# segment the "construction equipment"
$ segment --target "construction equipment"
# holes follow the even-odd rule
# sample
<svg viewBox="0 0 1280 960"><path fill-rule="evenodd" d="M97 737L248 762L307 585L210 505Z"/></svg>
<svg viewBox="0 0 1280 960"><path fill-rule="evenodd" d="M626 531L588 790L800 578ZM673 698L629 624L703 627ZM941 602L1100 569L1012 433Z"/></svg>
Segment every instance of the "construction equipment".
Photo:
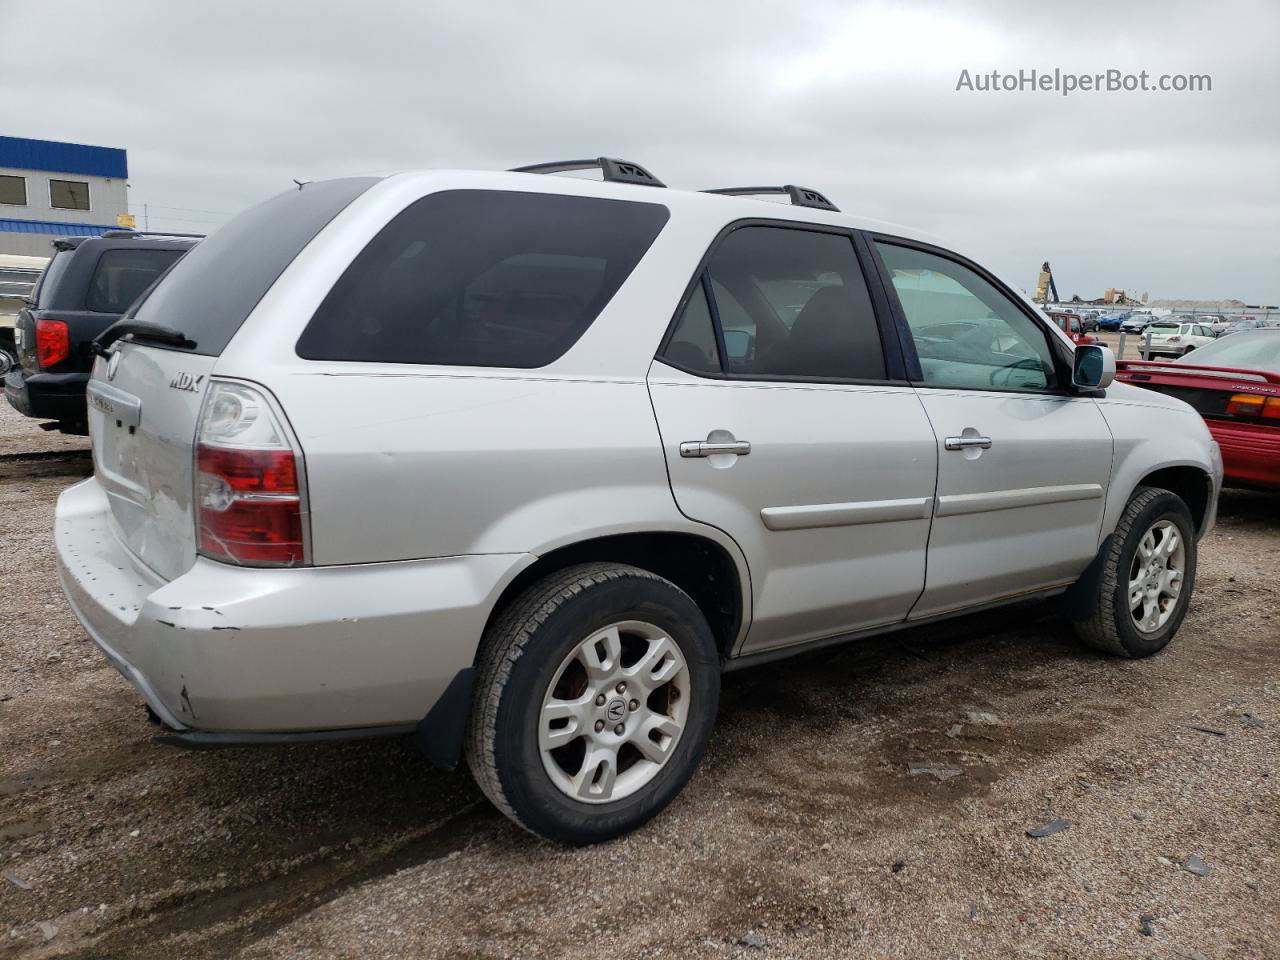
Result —
<svg viewBox="0 0 1280 960"><path fill-rule="evenodd" d="M1038 278L1036 290L1033 300L1039 303L1056 302L1060 299L1049 263L1044 261Z"/></svg>
<svg viewBox="0 0 1280 960"><path fill-rule="evenodd" d="M1124 289L1120 288L1107 288L1101 301L1106 305L1129 306L1135 306L1144 305L1147 301L1147 295L1144 293L1141 300L1135 298L1127 295Z"/></svg>

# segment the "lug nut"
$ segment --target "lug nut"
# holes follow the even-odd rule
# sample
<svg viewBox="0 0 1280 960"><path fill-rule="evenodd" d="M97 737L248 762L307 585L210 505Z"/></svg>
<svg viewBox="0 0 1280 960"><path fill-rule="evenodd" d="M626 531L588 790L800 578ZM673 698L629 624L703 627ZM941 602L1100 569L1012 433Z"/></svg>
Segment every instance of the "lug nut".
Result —
<svg viewBox="0 0 1280 960"><path fill-rule="evenodd" d="M633 711L637 710L639 706L639 701L635 699L632 699L629 704L629 710Z"/></svg>
<svg viewBox="0 0 1280 960"><path fill-rule="evenodd" d="M597 706L603 706L606 701L605 695L601 694L596 697L595 702Z"/></svg>
<svg viewBox="0 0 1280 960"><path fill-rule="evenodd" d="M623 724L619 723L614 728L614 733L621 736L624 732L625 728Z"/></svg>
<svg viewBox="0 0 1280 960"><path fill-rule="evenodd" d="M619 682L616 686L616 692L620 694L626 692L626 686L625 682Z"/></svg>
<svg viewBox="0 0 1280 960"><path fill-rule="evenodd" d="M602 731L605 726L605 722L602 720L597 720L595 724L595 731L598 733Z"/></svg>

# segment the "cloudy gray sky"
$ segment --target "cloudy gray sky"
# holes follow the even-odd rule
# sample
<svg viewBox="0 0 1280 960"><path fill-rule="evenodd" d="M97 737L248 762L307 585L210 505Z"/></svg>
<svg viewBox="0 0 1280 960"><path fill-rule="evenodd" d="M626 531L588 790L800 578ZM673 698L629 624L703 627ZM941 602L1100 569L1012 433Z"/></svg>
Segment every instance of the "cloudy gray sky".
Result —
<svg viewBox="0 0 1280 960"><path fill-rule="evenodd" d="M825 190L844 210L909 224L941 236L1022 287L1032 287L1041 260L1051 260L1062 293L1094 297L1111 285L1160 297L1234 298L1280 303L1280 5L1266 0L1218 3L852 2L513 2L181 0L0 0L1 133L126 147L130 159L131 205L140 217L146 203L152 227L205 231L292 180L420 167L497 167L602 153L639 160L675 188L793 181ZM1209 93L956 92L959 73L1033 69L1094 73L1109 70L1212 75Z"/></svg>

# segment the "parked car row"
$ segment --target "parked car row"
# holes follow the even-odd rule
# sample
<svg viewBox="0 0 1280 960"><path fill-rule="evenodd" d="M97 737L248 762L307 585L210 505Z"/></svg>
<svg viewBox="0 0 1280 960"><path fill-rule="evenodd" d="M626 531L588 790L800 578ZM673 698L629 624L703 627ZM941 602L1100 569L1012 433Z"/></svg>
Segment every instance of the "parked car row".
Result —
<svg viewBox="0 0 1280 960"><path fill-rule="evenodd" d="M564 843L596 842L632 829L665 808L696 770L715 722L722 672L1027 598L1055 598L1085 644L1117 656L1144 657L1166 646L1180 626L1194 588L1197 542L1213 527L1223 462L1204 419L1178 396L1115 381L1116 361L1073 313L1054 318L962 254L839 212L819 191L792 186L669 191L640 165L606 158L502 172L428 172L305 183L245 213L193 247L153 245L175 259L114 324L90 335L64 308L56 271L72 269L94 290L97 265L56 258L25 317L20 401L57 364L83 361L96 474L61 494L54 531L61 579L72 608L105 655L136 688L171 743L212 746L412 734L432 763L449 768L465 758L486 796L524 828ZM604 182L539 175L596 165ZM141 250L147 239L121 237L119 250ZM757 193L781 193L791 205L760 202Z"/></svg>

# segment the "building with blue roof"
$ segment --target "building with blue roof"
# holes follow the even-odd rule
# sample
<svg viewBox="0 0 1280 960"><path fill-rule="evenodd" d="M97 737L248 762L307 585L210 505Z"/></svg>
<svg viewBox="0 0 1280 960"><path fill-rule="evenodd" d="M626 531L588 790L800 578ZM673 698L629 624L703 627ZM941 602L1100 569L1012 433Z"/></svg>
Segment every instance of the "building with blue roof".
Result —
<svg viewBox="0 0 1280 960"><path fill-rule="evenodd" d="M128 223L128 172L127 153L124 149L6 136L0 136L0 254L47 256L51 253L50 240L59 236L95 236Z"/></svg>

